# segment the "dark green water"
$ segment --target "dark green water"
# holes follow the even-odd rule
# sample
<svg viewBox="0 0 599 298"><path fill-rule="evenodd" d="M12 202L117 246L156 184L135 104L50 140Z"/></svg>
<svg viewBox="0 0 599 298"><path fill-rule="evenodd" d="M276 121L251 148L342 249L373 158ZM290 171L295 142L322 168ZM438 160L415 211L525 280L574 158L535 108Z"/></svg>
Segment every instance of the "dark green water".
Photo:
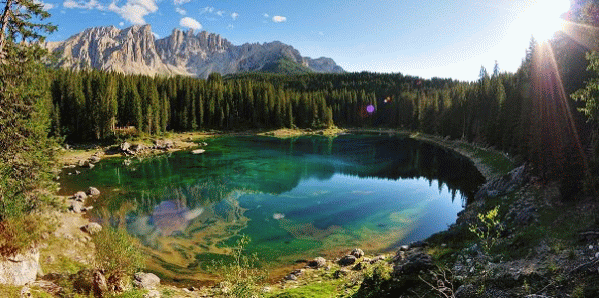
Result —
<svg viewBox="0 0 599 298"><path fill-rule="evenodd" d="M361 247L372 252L392 250L399 245L423 239L453 223L468 198L484 180L469 161L448 150L403 137L345 135L334 138L310 137L283 140L266 137L222 137L209 140L204 154L198 155L182 152L133 162L127 167L121 159L105 159L93 169L78 176L63 175L62 192L66 195L95 185L102 193L90 215L94 220L115 225L123 224L147 246L152 258L152 269L164 276L177 276L181 278L200 278L202 270L213 259L226 258L229 248L242 234L252 238L246 250L271 264L287 265L298 259L307 259L322 255L334 255L349 248Z"/></svg>

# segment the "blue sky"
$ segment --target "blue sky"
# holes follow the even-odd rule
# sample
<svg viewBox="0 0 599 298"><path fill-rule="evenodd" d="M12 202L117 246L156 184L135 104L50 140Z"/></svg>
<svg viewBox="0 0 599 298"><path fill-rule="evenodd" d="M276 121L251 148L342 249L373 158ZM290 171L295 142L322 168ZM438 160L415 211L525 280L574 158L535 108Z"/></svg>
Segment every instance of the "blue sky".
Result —
<svg viewBox="0 0 599 298"><path fill-rule="evenodd" d="M496 59L502 70L515 71L524 56L531 34L545 30L557 22L558 16L567 10L570 0L493 0L489 1L471 0L396 0L346 1L282 0L277 1L186 0L43 0L52 15L50 21L59 27L48 39L52 41L62 40L89 27L113 25L123 29L134 24L150 24L154 33L161 38L169 35L174 28L204 30L219 34L234 43L282 41L295 47L305 56L316 58L323 56L332 58L347 71L397 72L425 77L450 77L462 80L476 80L482 64L491 70Z"/></svg>

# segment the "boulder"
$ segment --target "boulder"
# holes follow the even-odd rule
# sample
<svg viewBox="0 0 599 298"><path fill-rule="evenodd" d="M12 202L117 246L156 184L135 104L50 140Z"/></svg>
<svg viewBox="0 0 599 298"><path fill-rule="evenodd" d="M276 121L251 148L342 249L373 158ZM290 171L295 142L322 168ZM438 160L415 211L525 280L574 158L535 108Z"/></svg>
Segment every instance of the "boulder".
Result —
<svg viewBox="0 0 599 298"><path fill-rule="evenodd" d="M321 268L325 266L326 264L326 259L322 257L318 257L313 260L309 262L308 261L308 266L314 268Z"/></svg>
<svg viewBox="0 0 599 298"><path fill-rule="evenodd" d="M77 201L82 202L88 197L86 193L82 191L78 191L80 192L75 193L72 198L73 199Z"/></svg>
<svg viewBox="0 0 599 298"><path fill-rule="evenodd" d="M84 167L86 165L87 161L83 160L79 160L77 165L80 167Z"/></svg>
<svg viewBox="0 0 599 298"><path fill-rule="evenodd" d="M89 187L86 193L87 195L92 196L96 196L100 195L100 191L97 188L93 187Z"/></svg>
<svg viewBox="0 0 599 298"><path fill-rule="evenodd" d="M105 276L98 270L93 271L93 277L92 286L93 292L96 297L104 297L104 295L108 292L108 288Z"/></svg>
<svg viewBox="0 0 599 298"><path fill-rule="evenodd" d="M526 166L524 165L511 171L507 174L503 176L495 178L487 182L482 186L480 188L475 195L475 201L483 199L487 197L494 197L506 194L514 190L526 181L528 177L527 172Z"/></svg>
<svg viewBox="0 0 599 298"><path fill-rule="evenodd" d="M134 274L134 282L135 286L141 289L150 290L156 289L160 284L160 278L155 275L156 274L139 272Z"/></svg>
<svg viewBox="0 0 599 298"><path fill-rule="evenodd" d="M395 265L393 269L393 275L398 276L408 274L419 273L419 272L431 269L433 266L433 262L431 256L425 253L421 252L415 252L406 256L402 256L396 260Z"/></svg>
<svg viewBox="0 0 599 298"><path fill-rule="evenodd" d="M351 265L355 263L357 259L356 258L354 255L347 255L343 257L338 261L338 264L342 266L346 266Z"/></svg>
<svg viewBox="0 0 599 298"><path fill-rule="evenodd" d="M83 231L88 233L91 235L97 234L97 233L101 232L102 228L102 227L100 224L93 222L90 223L80 228L83 230Z"/></svg>
<svg viewBox="0 0 599 298"><path fill-rule="evenodd" d="M70 205L69 209L75 213L80 213L86 210L85 209L83 206L83 203L79 201L71 201L71 205Z"/></svg>
<svg viewBox="0 0 599 298"><path fill-rule="evenodd" d="M205 152L205 150L203 149L194 149L196 150L192 150L191 153L194 154L201 154Z"/></svg>
<svg viewBox="0 0 599 298"><path fill-rule="evenodd" d="M131 146L131 144L127 142L125 142L120 145L120 150L123 152L127 152Z"/></svg>
<svg viewBox="0 0 599 298"><path fill-rule="evenodd" d="M157 140L153 141L155 142L154 148L157 149L166 150L175 147L173 141L169 140Z"/></svg>
<svg viewBox="0 0 599 298"><path fill-rule="evenodd" d="M37 249L33 249L21 254L20 254L0 260L0 284L20 286L34 282L38 273L39 267L39 252Z"/></svg>
<svg viewBox="0 0 599 298"><path fill-rule="evenodd" d="M90 169L92 169L96 166L92 163L88 163L90 162L86 163L86 167Z"/></svg>
<svg viewBox="0 0 599 298"><path fill-rule="evenodd" d="M135 153L139 153L147 149L147 147L143 144L135 144L137 145L132 145L129 151L131 151Z"/></svg>
<svg viewBox="0 0 599 298"><path fill-rule="evenodd" d="M352 255L356 257L356 258L360 258L365 255L364 254L363 250L362 250L358 248L354 248L350 253L350 255Z"/></svg>

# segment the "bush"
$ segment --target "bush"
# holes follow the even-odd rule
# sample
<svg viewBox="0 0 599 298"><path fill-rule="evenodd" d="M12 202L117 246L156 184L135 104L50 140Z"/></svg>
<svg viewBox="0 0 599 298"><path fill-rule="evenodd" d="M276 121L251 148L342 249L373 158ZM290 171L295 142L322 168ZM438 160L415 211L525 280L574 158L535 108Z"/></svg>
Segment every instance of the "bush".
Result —
<svg viewBox="0 0 599 298"><path fill-rule="evenodd" d="M261 297L260 286L267 278L267 272L257 267L258 258L254 255L248 257L243 254L243 249L250 241L247 236L243 236L237 242L236 246L232 248L233 252L233 260L230 264L223 261L218 262L214 262L210 270L214 273L222 277L222 281L220 284L220 292L228 297L248 298Z"/></svg>
<svg viewBox="0 0 599 298"><path fill-rule="evenodd" d="M145 258L140 246L139 242L125 231L121 229L116 229L109 227L104 227L101 232L95 235L93 239L96 248L95 265L98 269L105 271L105 275L111 288L119 287L125 276L131 275L145 266Z"/></svg>
<svg viewBox="0 0 599 298"><path fill-rule="evenodd" d="M25 252L33 247L41 240L41 236L44 232L48 232L52 229L52 225L47 224L48 220L31 214L19 217L12 217L0 222L0 256L8 257Z"/></svg>

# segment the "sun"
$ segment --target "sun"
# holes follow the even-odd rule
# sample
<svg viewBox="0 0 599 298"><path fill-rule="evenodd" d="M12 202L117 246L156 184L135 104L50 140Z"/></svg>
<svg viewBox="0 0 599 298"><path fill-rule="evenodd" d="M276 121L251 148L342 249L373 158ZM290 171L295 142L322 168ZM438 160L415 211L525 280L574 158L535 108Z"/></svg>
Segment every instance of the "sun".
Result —
<svg viewBox="0 0 599 298"><path fill-rule="evenodd" d="M559 30L563 29L564 21L560 16L570 9L570 0L537 0L532 2L519 17L519 22L522 27L521 30L533 36L536 40L541 41L549 40Z"/></svg>

